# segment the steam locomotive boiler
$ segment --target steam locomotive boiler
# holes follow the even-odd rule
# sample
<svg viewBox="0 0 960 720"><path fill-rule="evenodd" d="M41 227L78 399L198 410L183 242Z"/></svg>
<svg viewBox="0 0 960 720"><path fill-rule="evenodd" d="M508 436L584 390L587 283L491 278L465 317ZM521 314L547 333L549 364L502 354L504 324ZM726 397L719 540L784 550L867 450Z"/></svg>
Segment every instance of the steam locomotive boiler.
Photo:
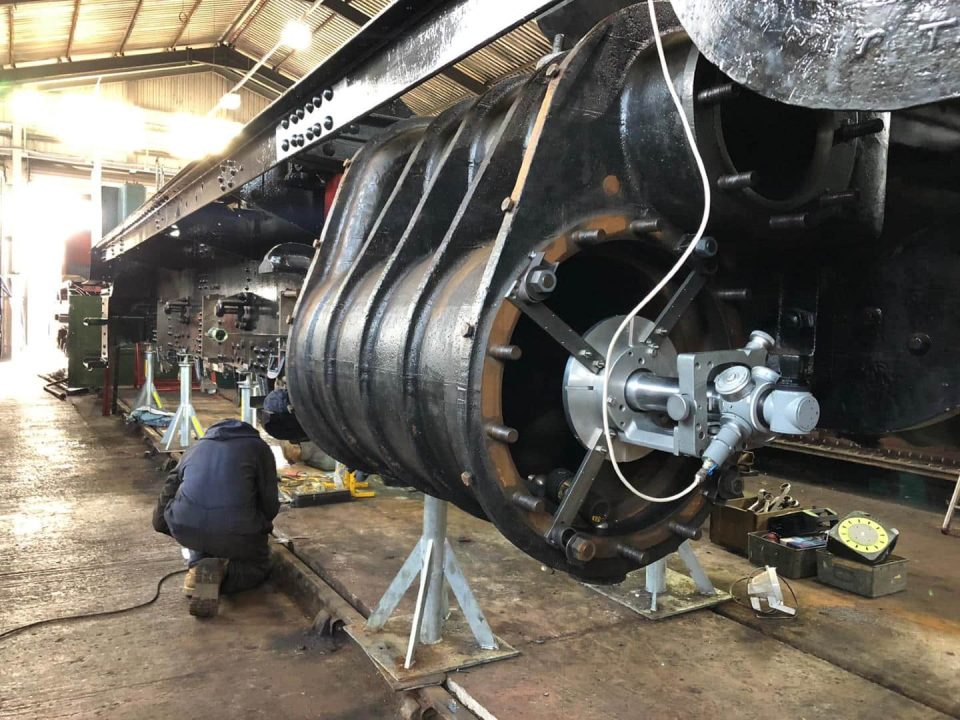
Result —
<svg viewBox="0 0 960 720"><path fill-rule="evenodd" d="M810 432L820 418L809 359L810 331L789 339L775 324L776 305L739 313L738 302L768 293L768 268L786 249L838 237L874 238L882 215L886 118L873 113L799 109L765 98L730 80L700 54L665 7L660 23L668 66L704 159L714 201L707 235L694 237L704 202L703 187L661 71L646 3L609 15L566 54L546 59L532 75L511 78L435 117L404 120L365 146L350 163L299 299L289 340L288 383L297 418L317 445L348 464L396 478L490 520L517 546L540 561L583 577L608 582L669 552L696 533L714 501L738 494L735 458L777 436ZM690 259L633 319L627 314L683 254Z"/></svg>

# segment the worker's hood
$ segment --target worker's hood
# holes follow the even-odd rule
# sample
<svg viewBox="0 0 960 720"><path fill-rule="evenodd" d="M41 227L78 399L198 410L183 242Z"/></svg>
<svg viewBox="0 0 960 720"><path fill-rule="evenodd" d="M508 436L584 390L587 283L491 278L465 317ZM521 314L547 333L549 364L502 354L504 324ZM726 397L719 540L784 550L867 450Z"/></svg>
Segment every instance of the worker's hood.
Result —
<svg viewBox="0 0 960 720"><path fill-rule="evenodd" d="M241 438L259 437L259 432L250 425L242 421L234 419L229 419L220 421L210 426L206 431L204 435L204 439L217 440L227 440Z"/></svg>

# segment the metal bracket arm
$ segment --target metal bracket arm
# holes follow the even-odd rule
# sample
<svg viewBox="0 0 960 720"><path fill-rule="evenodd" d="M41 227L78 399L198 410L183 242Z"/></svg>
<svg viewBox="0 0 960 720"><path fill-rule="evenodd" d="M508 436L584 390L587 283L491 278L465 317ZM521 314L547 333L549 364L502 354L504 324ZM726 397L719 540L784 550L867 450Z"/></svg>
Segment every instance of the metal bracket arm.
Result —
<svg viewBox="0 0 960 720"><path fill-rule="evenodd" d="M557 342L576 360L593 373L599 373L605 366L604 354L593 347L580 335L542 303L528 303L510 296L509 300L522 312L538 325Z"/></svg>
<svg viewBox="0 0 960 720"><path fill-rule="evenodd" d="M647 325L645 330L641 332L633 338L631 345L635 346L647 343L652 337L654 343L669 334L705 284L706 278L698 268L689 273L680 286L667 303L652 325Z"/></svg>
<svg viewBox="0 0 960 720"><path fill-rule="evenodd" d="M553 518L551 525L546 534L546 539L555 546L562 547L562 535L572 524L594 482L601 467L606 458L606 450L600 445L598 440L590 450L585 455L571 484Z"/></svg>

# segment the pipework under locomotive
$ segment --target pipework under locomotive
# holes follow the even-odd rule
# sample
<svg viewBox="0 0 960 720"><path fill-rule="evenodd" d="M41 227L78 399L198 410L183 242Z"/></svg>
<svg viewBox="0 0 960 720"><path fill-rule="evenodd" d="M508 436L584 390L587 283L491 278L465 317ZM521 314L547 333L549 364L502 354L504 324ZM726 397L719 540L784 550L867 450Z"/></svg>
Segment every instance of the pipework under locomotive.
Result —
<svg viewBox="0 0 960 720"><path fill-rule="evenodd" d="M594 581L615 581L693 538L714 503L739 494L736 457L779 436L807 434L821 421L814 351L818 288L817 265L802 259L786 277L769 270L812 248L872 241L883 227L888 118L884 113L804 109L765 98L730 80L700 54L665 7L660 22L667 68L697 142L713 198L707 234L695 235L705 201L700 176L663 76L645 3L610 15L568 52L549 57L529 76L513 77L433 118L401 120L358 152L345 175L297 304L288 344L287 379L296 416L310 439L346 464L392 477L489 520L520 549L544 563ZM627 314L682 256L682 270L633 319ZM782 283L793 282L801 328L784 328ZM826 402L823 420L843 418L843 410Z"/></svg>

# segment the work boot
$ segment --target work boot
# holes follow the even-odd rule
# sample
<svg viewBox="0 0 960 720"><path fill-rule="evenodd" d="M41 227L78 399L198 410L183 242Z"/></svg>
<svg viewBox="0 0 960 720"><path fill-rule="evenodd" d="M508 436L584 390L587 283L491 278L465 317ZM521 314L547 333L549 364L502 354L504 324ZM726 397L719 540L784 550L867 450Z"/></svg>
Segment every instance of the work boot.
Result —
<svg viewBox="0 0 960 720"><path fill-rule="evenodd" d="M196 581L189 609L190 614L199 618L214 617L218 611L220 586L224 578L228 560L219 558L205 558L198 563L191 569L196 570Z"/></svg>
<svg viewBox="0 0 960 720"><path fill-rule="evenodd" d="M195 566L189 568L185 576L183 586L183 594L188 597L192 597L196 588L197 570Z"/></svg>

